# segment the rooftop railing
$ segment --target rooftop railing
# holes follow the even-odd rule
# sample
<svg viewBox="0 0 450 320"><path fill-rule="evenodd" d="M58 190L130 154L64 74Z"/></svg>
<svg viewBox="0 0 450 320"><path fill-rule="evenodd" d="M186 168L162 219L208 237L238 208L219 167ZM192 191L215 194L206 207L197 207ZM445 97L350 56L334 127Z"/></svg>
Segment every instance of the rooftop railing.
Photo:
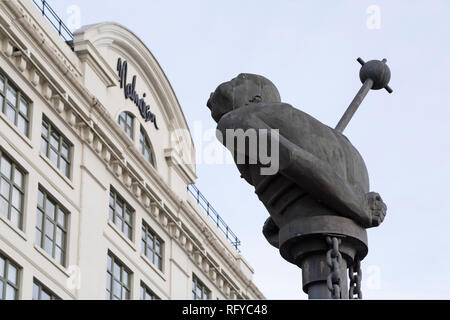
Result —
<svg viewBox="0 0 450 320"><path fill-rule="evenodd" d="M190 184L192 185L187 185L187 190L193 197L196 200L200 207L204 210L208 217L210 217L216 225L218 229L222 231L225 236L235 248L240 253L239 247L241 244L240 240L236 236L225 222L204 196L194 184Z"/></svg>
<svg viewBox="0 0 450 320"><path fill-rule="evenodd" d="M64 40L70 47L73 40L73 34L68 27L64 24L62 20L51 7L46 0L32 0L37 7L42 13L42 14L50 23Z"/></svg>

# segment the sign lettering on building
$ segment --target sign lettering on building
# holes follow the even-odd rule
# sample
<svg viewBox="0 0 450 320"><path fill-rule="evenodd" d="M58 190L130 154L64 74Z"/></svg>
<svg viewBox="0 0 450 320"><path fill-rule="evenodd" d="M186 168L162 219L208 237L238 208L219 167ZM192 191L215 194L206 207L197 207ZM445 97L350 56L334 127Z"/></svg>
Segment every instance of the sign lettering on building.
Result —
<svg viewBox="0 0 450 320"><path fill-rule="evenodd" d="M117 69L119 77L120 88L124 89L124 93L125 99L129 99L132 100L139 110L141 115L146 122L149 121L153 122L156 129L159 129L156 122L156 118L154 113L150 111L150 107L145 101L146 94L144 92L141 99L139 95L135 90L137 77L134 75L131 83L127 83L127 60L122 61L122 59L118 57L117 65Z"/></svg>

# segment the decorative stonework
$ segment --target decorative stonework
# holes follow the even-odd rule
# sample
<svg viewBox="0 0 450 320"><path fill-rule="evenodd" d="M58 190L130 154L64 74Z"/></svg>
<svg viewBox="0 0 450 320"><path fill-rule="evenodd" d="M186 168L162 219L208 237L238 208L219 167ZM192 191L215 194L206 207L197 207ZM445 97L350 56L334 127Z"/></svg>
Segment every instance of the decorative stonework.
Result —
<svg viewBox="0 0 450 320"><path fill-rule="evenodd" d="M141 178L127 168L123 155L113 146L107 143L103 137L107 133L100 133L100 126L97 126L84 115L82 109L58 90L52 80L39 72L39 66L24 52L14 53L14 49L20 46L6 36L1 41L2 52L11 62L26 78L31 86L36 88L42 97L80 138L95 152L105 165L130 192L162 228L168 231L169 235L184 249L191 260L199 266L205 276L211 280L221 291L226 297L237 297L238 294L243 295L246 288L236 288L222 276L216 262L212 263L206 251L198 246L197 243L203 243L199 239L195 239L182 228L181 222L142 185ZM100 102L83 86L80 80L81 76L59 48L50 40L36 22L27 12L19 1L8 1L7 6L18 18L19 22L42 47L49 57L56 61L61 73L66 75L75 84L72 90L77 90L89 101L92 108L104 109ZM259 298L265 298L249 279L243 274L236 259L203 221L198 217L199 213L185 203L182 203L181 208L183 215L193 222L200 232L204 234L209 246L218 254L244 284L250 283L249 289ZM119 137L122 133L119 127L112 126L111 130ZM165 187L168 193L166 196L172 199L176 199L176 195L170 194L170 188ZM129 156L134 156L139 153L133 151ZM157 183L165 184L162 180Z"/></svg>

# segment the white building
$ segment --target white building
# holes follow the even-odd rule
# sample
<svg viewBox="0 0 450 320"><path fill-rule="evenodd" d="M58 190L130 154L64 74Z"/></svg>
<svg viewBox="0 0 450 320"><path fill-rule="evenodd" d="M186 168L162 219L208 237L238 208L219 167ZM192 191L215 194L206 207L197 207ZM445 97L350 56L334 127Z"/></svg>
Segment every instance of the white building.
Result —
<svg viewBox="0 0 450 320"><path fill-rule="evenodd" d="M252 280L253 270L188 193L187 186L195 182L194 147L183 113L167 78L148 48L131 31L115 23L104 23L83 27L73 35L73 40L67 44L31 0L1 0L0 5L0 262L0 299L58 298L63 299L147 298L176 299L206 298L213 299L264 299Z"/></svg>

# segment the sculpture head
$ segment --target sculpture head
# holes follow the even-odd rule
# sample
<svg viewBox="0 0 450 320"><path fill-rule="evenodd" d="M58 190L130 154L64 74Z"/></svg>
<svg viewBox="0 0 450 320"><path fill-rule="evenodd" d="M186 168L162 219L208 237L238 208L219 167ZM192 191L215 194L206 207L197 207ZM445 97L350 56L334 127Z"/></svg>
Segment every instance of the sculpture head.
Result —
<svg viewBox="0 0 450 320"><path fill-rule="evenodd" d="M265 102L281 102L279 92L273 83L265 77L259 75L242 73L230 81L221 84L217 88L210 96L207 105L211 112L213 118L217 123L223 115L235 109L249 105L249 104Z"/></svg>

